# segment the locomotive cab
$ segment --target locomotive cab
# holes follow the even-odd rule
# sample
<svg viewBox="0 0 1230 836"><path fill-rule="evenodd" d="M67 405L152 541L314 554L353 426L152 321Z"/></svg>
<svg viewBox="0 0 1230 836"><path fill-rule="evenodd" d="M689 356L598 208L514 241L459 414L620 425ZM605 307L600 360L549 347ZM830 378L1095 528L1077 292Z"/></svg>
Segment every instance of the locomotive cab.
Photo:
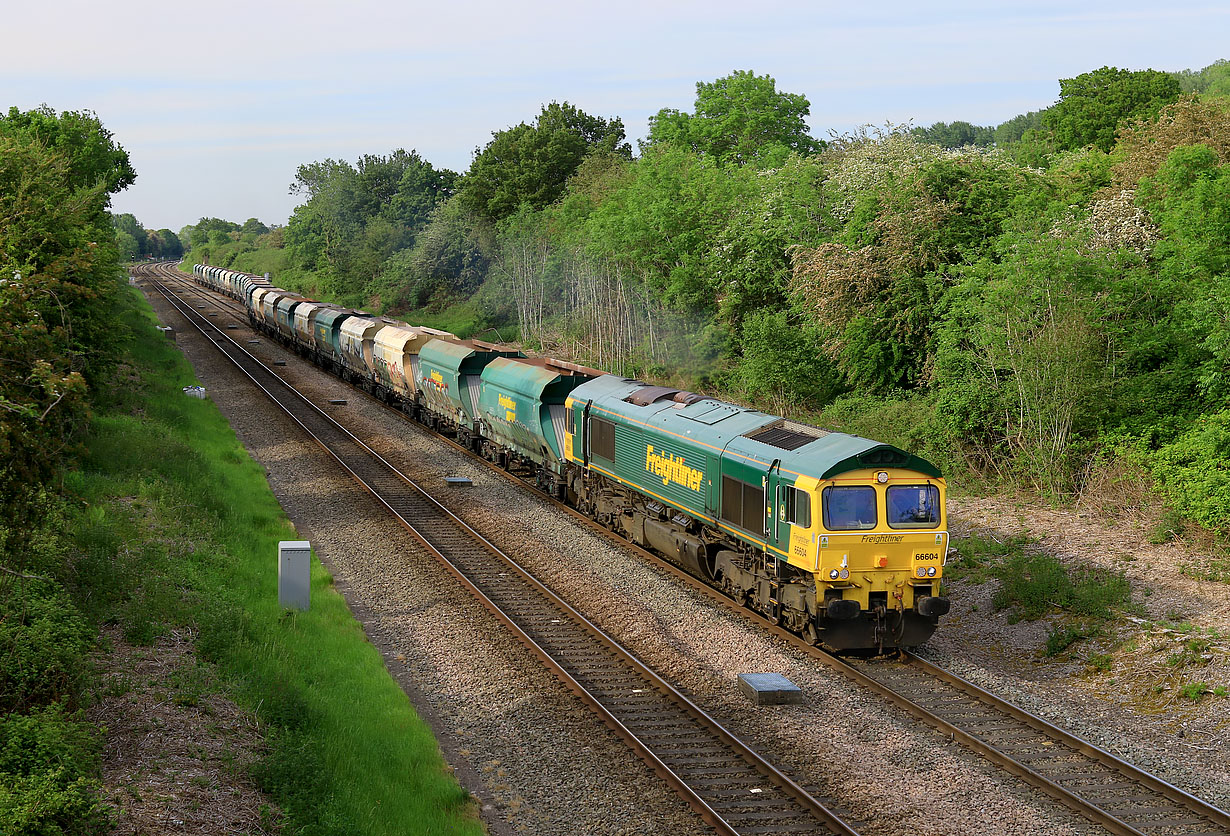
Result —
<svg viewBox="0 0 1230 836"><path fill-rule="evenodd" d="M819 523L815 575L823 641L833 646L847 646L854 635L873 636L875 645L920 645L934 631L938 617L948 613L949 603L940 590L948 542L944 481L940 478L905 470L867 468L843 473L819 484ZM869 633L867 622L875 623Z"/></svg>

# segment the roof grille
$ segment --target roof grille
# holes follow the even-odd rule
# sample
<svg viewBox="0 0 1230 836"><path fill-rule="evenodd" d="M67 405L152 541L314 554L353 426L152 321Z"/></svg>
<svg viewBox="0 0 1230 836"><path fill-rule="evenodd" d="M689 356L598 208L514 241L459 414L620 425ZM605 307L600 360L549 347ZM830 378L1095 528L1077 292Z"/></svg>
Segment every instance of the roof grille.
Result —
<svg viewBox="0 0 1230 836"><path fill-rule="evenodd" d="M785 450L792 451L828 434L827 431L783 419L748 433L744 437Z"/></svg>

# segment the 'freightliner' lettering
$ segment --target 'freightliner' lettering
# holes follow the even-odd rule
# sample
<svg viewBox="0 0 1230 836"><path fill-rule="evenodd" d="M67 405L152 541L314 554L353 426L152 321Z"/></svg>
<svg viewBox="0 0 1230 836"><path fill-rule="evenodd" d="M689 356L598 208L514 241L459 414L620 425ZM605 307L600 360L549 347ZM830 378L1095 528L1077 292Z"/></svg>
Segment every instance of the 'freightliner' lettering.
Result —
<svg viewBox="0 0 1230 836"><path fill-rule="evenodd" d="M647 445L646 462L646 470L660 477L664 486L672 482L699 492L703 478L703 471L694 469L686 466L684 456L676 457L668 453L655 452L652 445Z"/></svg>
<svg viewBox="0 0 1230 836"><path fill-rule="evenodd" d="M900 542L904 539L904 535L878 534L874 535L862 535L861 541L868 543L895 543Z"/></svg>

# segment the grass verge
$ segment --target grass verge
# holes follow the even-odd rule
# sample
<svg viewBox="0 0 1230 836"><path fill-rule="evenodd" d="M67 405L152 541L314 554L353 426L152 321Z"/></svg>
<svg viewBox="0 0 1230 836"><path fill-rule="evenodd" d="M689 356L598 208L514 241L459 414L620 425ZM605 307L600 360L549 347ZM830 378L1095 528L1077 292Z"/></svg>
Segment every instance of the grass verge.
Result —
<svg viewBox="0 0 1230 836"><path fill-rule="evenodd" d="M80 499L67 519L75 558L75 592L90 618L121 624L126 641L148 644L173 627L193 631L199 656L216 665L228 695L263 721L271 751L255 770L258 783L283 808L285 831L303 834L481 834L471 800L447 770L432 735L388 673L321 565L312 560L312 609L301 614L284 610L277 603L276 545L280 539L298 539L268 487L262 468L252 461L212 402L184 397L180 388L196 381L186 359L156 331L153 313L133 290L117 325L128 334L130 359L125 382L100 403L80 466L65 474L65 492Z"/></svg>

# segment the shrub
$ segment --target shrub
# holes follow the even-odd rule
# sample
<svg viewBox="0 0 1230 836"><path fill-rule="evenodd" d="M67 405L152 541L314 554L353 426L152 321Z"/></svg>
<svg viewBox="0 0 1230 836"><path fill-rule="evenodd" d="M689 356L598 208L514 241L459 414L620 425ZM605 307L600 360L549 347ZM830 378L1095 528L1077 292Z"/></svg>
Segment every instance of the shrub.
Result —
<svg viewBox="0 0 1230 836"><path fill-rule="evenodd" d="M82 721L79 713L69 713L58 703L27 715L11 714L0 719L0 833L69 836L108 833L111 828L109 814L100 799L100 784L96 777L100 756L98 730Z"/></svg>
<svg viewBox="0 0 1230 836"><path fill-rule="evenodd" d="M57 584L47 581L31 581L18 586L14 593L0 600L0 711L15 711L56 701L64 697L75 698L87 666L86 655L93 641L93 632Z"/></svg>
<svg viewBox="0 0 1230 836"><path fill-rule="evenodd" d="M1081 630L1070 626L1058 626L1048 629L1045 656L1054 657L1063 652L1074 643L1086 637L1085 633Z"/></svg>
<svg viewBox="0 0 1230 836"><path fill-rule="evenodd" d="M1185 508L1185 513L1201 525L1218 532L1226 531L1226 520L1230 518L1230 409L1200 416L1189 430L1170 443L1163 446L1152 456L1151 467L1160 487L1174 507Z"/></svg>
<svg viewBox="0 0 1230 836"><path fill-rule="evenodd" d="M1021 552L996 568L993 573L1002 582L992 599L997 610L1015 606L1020 617L1027 620L1037 619L1054 607L1066 608L1081 616L1102 619L1113 618L1114 610L1131 606L1130 585L1124 575L1093 567L1080 568L1070 571L1053 556L1044 554L1025 554Z"/></svg>

